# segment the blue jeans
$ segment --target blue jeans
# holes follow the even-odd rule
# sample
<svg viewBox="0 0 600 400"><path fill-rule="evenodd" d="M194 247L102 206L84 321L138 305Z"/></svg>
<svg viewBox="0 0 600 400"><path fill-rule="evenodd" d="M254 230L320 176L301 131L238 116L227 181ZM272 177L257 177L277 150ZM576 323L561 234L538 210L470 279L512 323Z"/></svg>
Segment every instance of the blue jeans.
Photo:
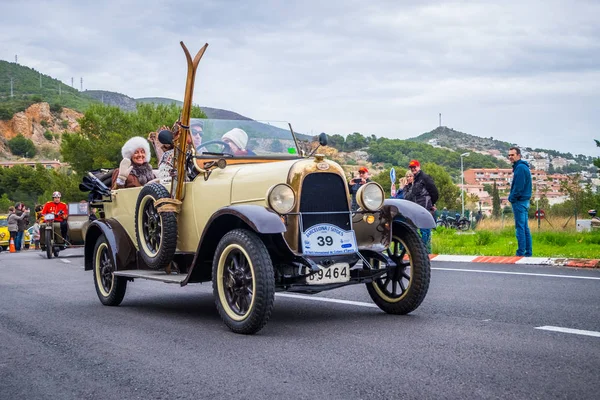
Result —
<svg viewBox="0 0 600 400"><path fill-rule="evenodd" d="M22 246L22 242L24 234L24 231L19 231L17 234L15 242L15 245L16 251L20 251Z"/></svg>
<svg viewBox="0 0 600 400"><path fill-rule="evenodd" d="M528 213L530 202L528 201L515 201L512 205L513 212L515 220L516 237L518 245L516 255L519 256L532 257L532 239L528 224Z"/></svg>
<svg viewBox="0 0 600 400"><path fill-rule="evenodd" d="M428 253L431 253L431 229L424 229L420 228L419 230L420 230L421 237L424 243Z"/></svg>

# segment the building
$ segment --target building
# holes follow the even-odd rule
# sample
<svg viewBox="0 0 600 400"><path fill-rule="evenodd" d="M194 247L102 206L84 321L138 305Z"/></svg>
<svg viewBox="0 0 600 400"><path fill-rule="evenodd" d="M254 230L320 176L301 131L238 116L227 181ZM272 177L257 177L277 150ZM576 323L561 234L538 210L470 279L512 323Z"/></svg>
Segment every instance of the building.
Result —
<svg viewBox="0 0 600 400"><path fill-rule="evenodd" d="M37 164L41 164L44 168L49 169L53 169L58 170L64 168L68 168L70 164L66 163L62 163L58 160L39 160L35 161L33 160L25 161L21 160L19 161L4 161L0 162L0 168L10 168L14 166L27 166L33 168L35 168Z"/></svg>

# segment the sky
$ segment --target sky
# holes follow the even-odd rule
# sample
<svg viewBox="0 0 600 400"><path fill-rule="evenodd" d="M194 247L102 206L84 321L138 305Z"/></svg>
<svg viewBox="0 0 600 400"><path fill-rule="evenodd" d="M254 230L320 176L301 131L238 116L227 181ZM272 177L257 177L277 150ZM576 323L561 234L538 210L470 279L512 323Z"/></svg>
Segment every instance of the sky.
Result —
<svg viewBox="0 0 600 400"><path fill-rule="evenodd" d="M83 89L115 91L132 97L167 97L183 101L187 65L179 41L183 41L193 56L205 43L210 44L197 70L193 103L202 106L227 109L257 120L289 121L297 132L306 133L350 134L405 139L436 129L442 113L442 125L480 137L491 137L520 145L595 156L600 154L594 140L600 138L600 1L511 1L429 1L425 0L361 1L348 0L302 1L152 0L54 1L0 0L0 59L18 62L70 84L73 76L77 90L83 77Z"/></svg>

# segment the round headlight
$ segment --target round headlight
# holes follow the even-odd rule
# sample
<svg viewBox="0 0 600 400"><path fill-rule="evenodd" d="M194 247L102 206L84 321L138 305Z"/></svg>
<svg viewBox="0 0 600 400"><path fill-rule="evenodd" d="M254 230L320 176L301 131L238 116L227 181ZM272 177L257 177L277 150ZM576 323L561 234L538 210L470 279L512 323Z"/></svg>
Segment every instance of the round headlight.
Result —
<svg viewBox="0 0 600 400"><path fill-rule="evenodd" d="M382 207L384 200L384 192L381 186L374 182L370 182L360 187L358 191L356 196L357 202L362 209L373 212L378 210Z"/></svg>
<svg viewBox="0 0 600 400"><path fill-rule="evenodd" d="M284 214L290 212L294 208L295 202L295 194L292 188L286 184L278 184L270 188L267 196L269 207L279 214Z"/></svg>

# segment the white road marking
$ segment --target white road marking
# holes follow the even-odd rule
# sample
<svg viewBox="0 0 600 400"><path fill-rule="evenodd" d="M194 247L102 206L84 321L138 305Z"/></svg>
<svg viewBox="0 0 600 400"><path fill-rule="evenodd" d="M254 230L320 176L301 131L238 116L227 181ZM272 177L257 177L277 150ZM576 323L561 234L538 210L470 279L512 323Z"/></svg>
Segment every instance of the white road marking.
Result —
<svg viewBox="0 0 600 400"><path fill-rule="evenodd" d="M354 301L319 297L303 295L284 293L276 293L276 296L281 297L293 298L305 300L318 301L325 302L342 304L359 306L373 308L379 308L376 304Z"/></svg>
<svg viewBox="0 0 600 400"><path fill-rule="evenodd" d="M539 327L535 327L535 329L550 331L557 332L574 334L581 335L596 337L600 337L600 332L595 331L583 330L567 328L552 326L543 326Z"/></svg>
<svg viewBox="0 0 600 400"><path fill-rule="evenodd" d="M579 276L567 275L550 274L532 273L519 272L499 271L480 270L470 269L441 268L430 268L433 270L453 271L464 272L474 272L496 274L519 275L532 276L551 277L578 279L596 280L600 280L600 277Z"/></svg>
<svg viewBox="0 0 600 400"><path fill-rule="evenodd" d="M71 263L71 261L64 259L60 259L61 262L69 264Z"/></svg>

